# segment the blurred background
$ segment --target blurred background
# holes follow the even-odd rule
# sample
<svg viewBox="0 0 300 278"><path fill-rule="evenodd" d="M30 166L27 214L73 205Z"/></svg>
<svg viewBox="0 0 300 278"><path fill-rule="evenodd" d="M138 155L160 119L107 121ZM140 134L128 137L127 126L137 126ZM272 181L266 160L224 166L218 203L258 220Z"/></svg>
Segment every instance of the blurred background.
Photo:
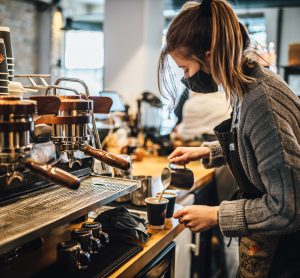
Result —
<svg viewBox="0 0 300 278"><path fill-rule="evenodd" d="M124 105L128 104L131 113L136 113L138 106L138 99L142 97L142 92L150 92L160 98L157 87L157 63L159 55L169 23L174 18L185 1L174 0L28 0L0 0L0 26L10 26L15 59L15 74L36 73L51 74L51 79L55 80L61 76L78 77L87 83L92 95L98 95L102 91L113 91L120 103L114 109L126 111ZM287 66L293 66L296 70L299 59L295 61L290 58L292 49L299 49L300 39L300 1L294 0L271 0L267 1L259 0L236 0L231 2L243 23L247 26L252 40L252 45L268 63L266 65L283 76L288 73ZM159 115L163 120L158 124L161 134L168 134L177 122L176 116L164 106ZM300 95L300 76L297 71L292 71L287 80L296 93ZM167 100L160 99L165 105Z"/></svg>

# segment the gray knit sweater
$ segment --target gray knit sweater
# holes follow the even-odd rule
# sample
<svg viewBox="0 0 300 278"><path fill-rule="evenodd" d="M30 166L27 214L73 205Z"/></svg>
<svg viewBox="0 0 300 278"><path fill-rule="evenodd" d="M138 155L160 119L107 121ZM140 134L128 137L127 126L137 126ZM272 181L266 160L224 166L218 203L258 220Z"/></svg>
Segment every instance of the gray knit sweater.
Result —
<svg viewBox="0 0 300 278"><path fill-rule="evenodd" d="M241 105L238 129L238 148L244 170L251 181L258 189L264 193L262 197L251 200L245 199L230 201L223 201L220 205L219 222L222 233L226 236L247 236L253 233L272 234L286 234L300 229L300 101L294 93L288 88L286 83L278 76L257 65L251 71L251 76L255 77L256 81L249 85ZM204 166L208 168L221 166L225 163L220 145L216 142L208 145L211 149L210 159L203 159Z"/></svg>

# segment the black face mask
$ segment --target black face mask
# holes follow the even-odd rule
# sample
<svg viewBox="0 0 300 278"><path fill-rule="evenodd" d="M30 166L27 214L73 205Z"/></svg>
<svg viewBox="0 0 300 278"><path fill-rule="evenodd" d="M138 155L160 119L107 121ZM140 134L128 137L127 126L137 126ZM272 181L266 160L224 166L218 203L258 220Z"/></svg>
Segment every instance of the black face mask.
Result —
<svg viewBox="0 0 300 278"><path fill-rule="evenodd" d="M181 82L190 90L197 93L213 93L218 91L218 86L214 81L212 77L212 75L208 74L201 70L197 72L191 77L186 79L184 78L181 79Z"/></svg>

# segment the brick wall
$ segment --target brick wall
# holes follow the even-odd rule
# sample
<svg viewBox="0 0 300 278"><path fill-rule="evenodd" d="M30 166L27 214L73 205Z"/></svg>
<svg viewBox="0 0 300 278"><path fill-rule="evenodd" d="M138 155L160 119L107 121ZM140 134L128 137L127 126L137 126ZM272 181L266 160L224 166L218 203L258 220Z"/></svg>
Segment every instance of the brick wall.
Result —
<svg viewBox="0 0 300 278"><path fill-rule="evenodd" d="M38 42L37 38L38 34L38 26L37 22L38 18L38 13L35 8L33 4L23 1L11 0L0 0L0 26L6 26L10 28L11 32L11 36L15 60L15 74L28 73L37 73L38 61Z"/></svg>

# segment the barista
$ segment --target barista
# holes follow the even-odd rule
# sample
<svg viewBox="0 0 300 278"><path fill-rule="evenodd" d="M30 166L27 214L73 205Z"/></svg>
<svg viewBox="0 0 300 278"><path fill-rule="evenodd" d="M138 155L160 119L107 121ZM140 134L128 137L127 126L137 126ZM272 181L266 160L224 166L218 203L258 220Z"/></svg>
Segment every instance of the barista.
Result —
<svg viewBox="0 0 300 278"><path fill-rule="evenodd" d="M189 206L175 213L174 217L194 232L204 231L218 224L225 237L240 237L239 254L240 258L239 277L300 277L300 253L298 249L300 245L300 119L300 101L281 78L246 57L245 53L249 45L249 36L229 4L224 0L205 0L200 3L196 2L188 2L171 24L166 37L166 45L161 54L159 70L161 92L168 72L167 59L169 54L184 72L183 82L191 91L208 93L216 91L218 84L222 86L231 103L233 110L232 118L214 128L219 141L195 148L178 147L169 157L171 163L184 164L201 158L206 167L217 167L228 163L239 187L239 192L232 201L223 201L218 207L202 206ZM174 92L168 84L165 88L175 99Z"/></svg>

